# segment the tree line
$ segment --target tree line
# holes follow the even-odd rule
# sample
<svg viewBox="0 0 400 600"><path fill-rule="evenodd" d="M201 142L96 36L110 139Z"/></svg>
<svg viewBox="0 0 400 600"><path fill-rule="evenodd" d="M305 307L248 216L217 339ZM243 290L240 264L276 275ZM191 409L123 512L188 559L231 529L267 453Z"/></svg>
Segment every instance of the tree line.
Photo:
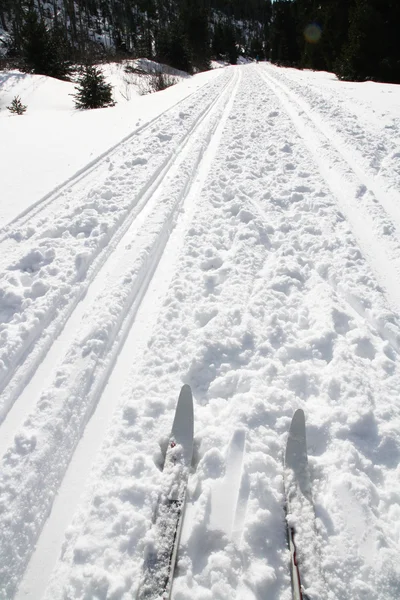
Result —
<svg viewBox="0 0 400 600"><path fill-rule="evenodd" d="M385 82L400 83L400 1L393 0L276 0L273 5L270 45L270 59L277 64L335 72L340 79L362 81L368 79Z"/></svg>
<svg viewBox="0 0 400 600"><path fill-rule="evenodd" d="M397 32L400 21L400 2L396 0L274 0L150 0L0 0L0 26L7 34L7 57L26 70L67 79L71 66L78 63L88 64L113 57L147 57L188 72L208 69L212 58L226 60L235 65L239 55L268 60L281 65L335 72L339 78L347 80L373 80L400 83L400 37Z"/></svg>
<svg viewBox="0 0 400 600"><path fill-rule="evenodd" d="M190 72L209 69L211 58L220 58L235 63L239 53L250 54L259 44L253 42L262 28L259 19L265 19L259 5L270 4L270 0L248 0L245 10L243 0L229 0L225 2L206 0L0 0L0 25L7 34L7 58L28 70L56 77L67 77L70 64L95 62L113 57L145 57L167 63L175 68ZM249 22L238 24L236 19L246 17Z"/></svg>

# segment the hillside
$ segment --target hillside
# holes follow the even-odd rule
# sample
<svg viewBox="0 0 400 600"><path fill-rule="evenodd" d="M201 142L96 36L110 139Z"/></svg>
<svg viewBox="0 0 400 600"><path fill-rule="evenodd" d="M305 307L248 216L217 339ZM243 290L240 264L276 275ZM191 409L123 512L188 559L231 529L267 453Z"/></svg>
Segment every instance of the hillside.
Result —
<svg viewBox="0 0 400 600"><path fill-rule="evenodd" d="M54 0L50 1L3 0L0 6L0 50L8 55L6 66L19 67L33 73L67 79L72 65L130 58L146 57L187 72L196 72L210 69L210 59L225 60L236 65L238 57L266 59L280 65L334 72L341 80L358 81L372 80L394 83L400 83L400 44L397 25L400 21L400 3L390 0L324 0L318 3L307 0L153 0L138 0L130 2L123 0Z"/></svg>
<svg viewBox="0 0 400 600"><path fill-rule="evenodd" d="M122 0L74 0L54 0L50 2L35 0L31 3L20 0L10 2L6 0L0 7L0 53L6 56L16 66L23 66L32 72L63 78L68 76L68 64L123 58L147 57L188 72L208 70L211 59L227 59L236 64L239 55L248 56L263 55L266 42L266 29L271 10L271 0L232 0L228 2L183 0L139 0L133 3ZM59 68L65 62L65 70Z"/></svg>

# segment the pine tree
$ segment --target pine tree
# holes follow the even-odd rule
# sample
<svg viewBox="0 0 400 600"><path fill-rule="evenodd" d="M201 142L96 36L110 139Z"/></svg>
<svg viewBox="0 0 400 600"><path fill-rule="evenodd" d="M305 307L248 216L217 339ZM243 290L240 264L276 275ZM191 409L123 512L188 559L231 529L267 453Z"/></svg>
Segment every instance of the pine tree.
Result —
<svg viewBox="0 0 400 600"><path fill-rule="evenodd" d="M265 56L263 45L263 42L261 36L256 36L251 39L250 46L248 53L252 58L263 59Z"/></svg>
<svg viewBox="0 0 400 600"><path fill-rule="evenodd" d="M350 23L348 37L348 41L344 46L340 57L336 65L336 73L340 79L362 81L368 79L387 82L400 83L400 45L398 33L398 24L400 16L400 8L397 0L387 0L383 3L379 0L353 0L353 6L350 12Z"/></svg>
<svg viewBox="0 0 400 600"><path fill-rule="evenodd" d="M159 62L164 63L176 69L191 73L193 70L192 59L188 39L185 33L183 25L180 21L176 21L168 27L164 27L156 36L156 55Z"/></svg>
<svg viewBox="0 0 400 600"><path fill-rule="evenodd" d="M289 66L298 66L300 62L300 49L297 34L299 22L296 3L289 0L276 0L272 6L272 17L270 31L270 39L271 51L270 58L272 62L282 65Z"/></svg>
<svg viewBox="0 0 400 600"><path fill-rule="evenodd" d="M8 56L17 67L22 61L26 71L62 78L68 78L69 60L93 63L99 57L117 51L122 55L153 56L177 68L187 71L209 69L210 47L212 56L236 63L239 50L251 56L265 56L280 64L317 69L335 70L340 78L364 80L370 78L383 81L400 82L400 37L398 30L400 19L400 0L169 0L43 0L0 0L0 22L11 40L8 46Z"/></svg>
<svg viewBox="0 0 400 600"><path fill-rule="evenodd" d="M299 66L309 68L323 70L332 70L334 64L342 49L343 44L347 41L349 8L354 0L295 0L294 4L298 43L300 55L300 61Z"/></svg>
<svg viewBox="0 0 400 600"><path fill-rule="evenodd" d="M227 21L223 23L219 22L215 24L212 40L211 50L214 58L228 61L231 64L236 64L239 53L238 51L237 36L234 23L230 21Z"/></svg>
<svg viewBox="0 0 400 600"><path fill-rule="evenodd" d="M237 64L238 55L239 55L236 38L236 32L233 23L226 23L224 27L224 35L225 45L227 56L229 63L234 65Z"/></svg>
<svg viewBox="0 0 400 600"><path fill-rule="evenodd" d="M21 100L19 96L15 96L12 101L10 105L7 108L10 112L14 114L21 115L27 110L27 106L22 104Z"/></svg>
<svg viewBox="0 0 400 600"><path fill-rule="evenodd" d="M115 105L112 96L112 88L111 84L106 83L104 75L99 68L92 66L85 66L82 71L78 81L78 86L74 87L78 92L72 96L75 98L75 107L78 109L94 109L113 106Z"/></svg>
<svg viewBox="0 0 400 600"><path fill-rule="evenodd" d="M209 11L196 0L184 0L184 4L181 10L180 19L187 38L193 67L201 71L207 70L211 68L210 59L211 55L210 48L209 13Z"/></svg>
<svg viewBox="0 0 400 600"><path fill-rule="evenodd" d="M25 71L38 74L47 74L47 63L49 56L49 47L50 41L48 32L44 23L39 20L37 12L32 8L27 14L25 21L21 31L22 47Z"/></svg>
<svg viewBox="0 0 400 600"><path fill-rule="evenodd" d="M218 22L214 25L211 48L212 55L215 59L220 60L225 58L225 48L224 29L222 23Z"/></svg>
<svg viewBox="0 0 400 600"><path fill-rule="evenodd" d="M27 14L24 25L21 30L22 49L24 65L24 71L32 73L46 75L52 77L68 80L71 72L71 63L67 58L69 50L64 30L60 26L56 26L50 31L43 22L39 20L38 14L35 10L31 9Z"/></svg>

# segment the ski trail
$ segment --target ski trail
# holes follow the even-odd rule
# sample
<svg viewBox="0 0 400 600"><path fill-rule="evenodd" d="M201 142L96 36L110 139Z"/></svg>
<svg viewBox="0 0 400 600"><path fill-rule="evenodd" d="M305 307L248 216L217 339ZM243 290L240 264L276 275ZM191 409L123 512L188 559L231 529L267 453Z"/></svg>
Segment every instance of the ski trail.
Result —
<svg viewBox="0 0 400 600"><path fill-rule="evenodd" d="M124 263L118 256L118 247L123 254L126 248L130 246L138 233L144 225L146 219L155 205L156 192L164 184L164 180L171 181L173 177L179 170L179 166L172 168L190 140L190 136L186 136L177 153L162 171L160 177L151 182L147 191L141 196L137 206L125 220L120 228L120 235L114 239L107 249L107 256L103 257L105 261L93 274L93 279L88 278L76 299L69 309L72 314L72 318L66 329L56 341L54 350L49 357L50 362L48 367L41 361L37 375L32 383L32 387L20 393L2 428L2 436L0 440L0 457L11 442L15 428L21 423L29 409L36 401L36 392L41 389L43 380L48 378L48 374L53 372L57 360L62 356L63 350L72 340L76 331L81 327L80 323L88 306L102 290L105 278L109 284L120 276ZM20 378L16 377L17 385L10 384L3 396L7 396L8 402L19 392L20 383L23 388L26 384L27 373L25 365ZM196 124L195 131L201 124L216 104L212 102L201 114ZM28 357L27 361L35 370L39 352L35 349ZM45 333L45 345L52 345L55 335L51 329ZM60 326L58 317L55 326ZM130 233L127 240L125 232Z"/></svg>
<svg viewBox="0 0 400 600"><path fill-rule="evenodd" d="M278 95L263 82L253 65L233 70L244 77L231 82L217 107L194 133L164 179L88 289L81 316L77 307L66 327L55 375L37 404L42 413L14 428L15 447L7 449L0 472L0 551L8 561L15 543L31 560L17 592L18 600L61 600L136 597L150 527L162 481L162 452L170 432L179 383L191 384L196 405L194 460L196 471L189 479L190 501L172 594L175 599L234 598L241 600L289 600L290 576L285 538L281 457L294 409L301 407L306 411L309 461L324 571L329 588L329 600L392 600L398 596L398 528L392 526L398 511L399 402L400 375L395 344L398 321L339 207L337 199ZM229 536L210 527L211 489L223 483L228 462L232 485L220 499L227 506ZM12 574L17 585L21 580L24 557L15 557L21 569L1 559L0 568ZM372 324L375 319L393 328L393 348ZM331 166L341 174L345 160L325 147ZM370 525L366 543L378 541L365 552L361 530L366 521ZM342 512L354 501L355 528ZM312 565L315 558L311 548L303 548L304 561ZM90 398L73 380L79 370ZM318 152L328 141L317 132ZM46 444L55 457L39 455ZM52 508L43 530L43 513ZM15 523L16 531L8 533L9 522ZM302 113L304 129L311 123ZM52 476L45 470L58 465Z"/></svg>
<svg viewBox="0 0 400 600"><path fill-rule="evenodd" d="M7 367L0 376L0 419L4 417L31 377L78 304L85 295L91 283L132 223L140 213L168 173L177 155L187 142L193 130L218 101L218 94L230 81L229 75L207 94L205 90L201 92L207 100L199 112L198 103L204 97L188 98L190 118L182 117L185 105L180 104L174 120L182 121L182 127L176 128L174 144L172 135L164 135L165 121L170 115L163 115L157 122L160 133L152 125L138 146L136 138L120 147L117 152L119 162L109 162L106 170L95 171L82 181L77 190L69 188L59 200L66 206L59 206L60 216L43 214L38 220L37 235L39 246L35 249L35 235L30 234L28 243L33 250L27 252L25 244L19 252L21 259L13 258L10 265L10 253L0 246L8 265L7 271L33 270L33 276L25 274L20 276L27 278L33 290L39 274L45 294L39 295L23 312L26 323L23 329L19 325L21 316L17 310L6 327L15 333L3 349L3 359ZM93 229L91 222L99 224L99 220L104 219L101 235L90 236L88 243L85 228ZM31 264L32 254L39 255L39 265ZM53 222L53 226L43 232L43 222ZM146 155L148 145L156 148L151 155ZM130 185L137 191L133 195L130 191ZM66 252L60 252L60 243ZM98 209L86 208L96 206L99 201ZM132 159L125 157L132 152ZM74 232L73 238L69 235L70 230ZM106 222L111 214L111 223ZM46 251L50 258L45 260Z"/></svg>
<svg viewBox="0 0 400 600"><path fill-rule="evenodd" d="M167 221L168 237L164 240L159 235L157 252L160 258L154 261L155 269L151 274L151 281L143 291L143 297L137 300L138 305L135 314L127 320L133 324L126 326L126 339L121 340L115 365L110 365L107 385L98 400L98 406L89 423L81 441L76 449L46 524L18 592L17 598L33 598L41 597L55 559L59 553L65 530L72 516L90 469L91 463L98 449L112 413L119 402L126 364L138 361L151 334L151 324L160 309L164 291L168 285L184 234L188 227L195 204L218 146L220 136L240 79L237 72L230 85L210 112L199 123L199 131L192 134L186 150L177 155L175 163L163 185L146 210L150 217L161 212L160 207L172 202L167 197L178 197L178 203L175 209L177 224ZM135 240L144 228L149 228L145 220L150 218L143 213L135 222L122 241L120 251L115 251L110 258L110 263L98 279L98 285L92 285L84 301L86 313L90 310L90 306L98 304L98 299L114 282L117 288L124 276L127 251L135 256ZM83 308L80 312L83 320L85 316ZM74 329L79 328L79 323L75 322ZM101 375L101 381L106 381L105 375ZM156 219L162 221L162 215ZM96 388L102 388L101 382Z"/></svg>
<svg viewBox="0 0 400 600"><path fill-rule="evenodd" d="M387 303L380 298L375 298L375 302L372 308L365 305L361 298L342 280L342 276L332 273L328 276L323 276L318 270L314 270L316 275L324 285L329 285L336 295L346 303L352 314L356 315L365 321L373 334L379 332L380 336L389 343L396 352L400 352L400 318L393 312L388 310ZM250 197L248 199L249 204L263 223L266 232L269 226L267 211L260 204ZM359 285L365 288L365 295L368 296L369 289L367 281L363 286L361 281Z"/></svg>
<svg viewBox="0 0 400 600"><path fill-rule="evenodd" d="M397 231L400 231L400 194L398 190L387 186L387 180L377 180L376 176L369 173L360 165L361 159L360 155L355 158L354 146L348 149L342 138L338 135L334 129L321 118L321 116L312 109L305 100L296 93L288 86L270 72L263 71L286 96L291 102L298 107L299 114L304 114L326 138L334 149L349 166L353 172L362 183L360 187L364 186L363 195L370 189L376 198L396 226Z"/></svg>
<svg viewBox="0 0 400 600"><path fill-rule="evenodd" d="M379 204L374 195L359 178L354 169L334 147L328 135L321 131L304 111L299 112L298 107L280 84L262 71L259 75L278 98L284 110L288 113L298 132L317 164L322 174L338 201L341 209L348 219L364 253L373 267L377 278L381 285L387 292L390 303L395 313L400 314L400 287L397 283L400 279L400 235L389 219L383 207Z"/></svg>
<svg viewBox="0 0 400 600"><path fill-rule="evenodd" d="M345 103L341 95L333 91L332 81L323 82L322 88L306 77L303 82L302 73L287 69L281 70L269 65L264 65L265 71L286 88L315 121L331 138L339 149L345 152L349 160L372 180L378 190L377 196L384 190L394 209L398 205L400 182L398 163L399 141L399 119L394 116L385 108L378 110L368 105L368 93L365 89L366 103L347 97ZM375 85L370 82L366 86Z"/></svg>
<svg viewBox="0 0 400 600"><path fill-rule="evenodd" d="M225 384L212 374L214 366L218 373L221 359L227 366L236 359L243 367L243 395L247 386L246 379L254 376L245 367L252 354L251 338L253 334L248 306L253 292L254 281L269 255L269 241L258 220L249 209L246 201L232 185L247 183L249 170L240 171L240 157L248 151L252 169L257 166L259 153L251 153L251 127L243 131L237 115L245 115L246 123L254 123L253 108L248 102L248 94L254 92L254 82L244 76L223 134L218 159L213 166L198 199L196 212L179 257L179 264L155 329L152 345L147 348L144 358L131 375L125 393L125 406L121 414L129 415L131 435L120 434L120 427L126 427L117 414L104 449L98 457L99 469L94 472L85 504L78 511L46 593L47 598L61 598L67 589L71 597L78 588L90 597L96 590L96 571L104 569L103 550L112 560L107 566L106 580L111 584L117 572L125 594L134 595L139 566L142 562L143 540L147 528L159 475L154 465L154 453L169 413L170 385L180 379L196 385L196 418L198 443L203 443L198 475L209 473L213 481L223 477L223 455L215 448L207 449L207 440L223 431L224 440L217 448L226 448L234 432L240 428L241 414L247 415L249 406L238 399L232 403L229 396L235 381ZM213 593L209 574L202 575L202 565L224 554L227 537L208 530L208 509L206 489L210 482L209 477L203 489L193 490L193 481L190 486L196 508L192 523L187 522L188 529L187 544L180 553L177 579L174 585L174 596L195 597L195 588L200 594ZM104 516L103 526L113 538L103 539L96 523L102 509L108 501L102 492L101 505L91 501L92 495L99 492L98 484L128 520L130 541L128 555L120 546L121 538L114 536L113 515ZM137 383L151 374L147 362L160 342L163 347L159 365L156 370L157 382L143 403L143 392L138 393ZM261 568L259 564L256 591L257 600L266 588L274 568ZM193 594L186 588L181 589L188 560L195 580ZM231 590L237 590L240 565L227 583L222 576L221 584ZM236 426L221 429L221 420L234 412L238 412ZM276 562L280 565L280 552L284 546L284 534L281 530L276 537ZM254 498L255 489L250 494L252 505L260 501L267 507L271 499L271 485L267 495ZM118 463L117 473L109 467L121 451L132 458ZM126 505L119 489L128 483L132 505ZM288 571L282 569L276 588L281 589L283 578L288 585ZM73 557L83 549L85 566L78 564ZM259 477L258 491L267 490L266 477ZM277 501L273 506L273 519L283 509ZM230 543L231 554L240 562L240 552ZM231 348L225 333L233 328L234 338ZM215 432L209 410L214 399ZM216 586L221 565L216 564L214 581ZM150 479L145 490L141 489L145 473ZM133 461L138 466L133 479L130 475ZM84 582L80 579L82 566L88 575ZM257 126L263 123L262 114L257 113ZM188 354L186 343L197 350ZM198 384L201 376L206 383L205 388ZM249 404L258 396L248 395ZM151 416L157 415L157 423L151 422ZM259 443L260 455L266 445ZM229 306L228 314L222 309Z"/></svg>
<svg viewBox="0 0 400 600"><path fill-rule="evenodd" d="M0 244L9 237L10 233L15 229L21 229L48 206L57 200L61 196L71 187L79 183L82 179L86 178L103 163L112 159L114 154L120 150L121 145L129 141L133 138L153 127L161 119L185 102L188 97L196 93L209 84L209 82L205 82L196 92L188 92L188 94L159 114L145 123L137 127L131 132L76 172L70 177L57 186L48 193L12 219L5 225L0 228Z"/></svg>

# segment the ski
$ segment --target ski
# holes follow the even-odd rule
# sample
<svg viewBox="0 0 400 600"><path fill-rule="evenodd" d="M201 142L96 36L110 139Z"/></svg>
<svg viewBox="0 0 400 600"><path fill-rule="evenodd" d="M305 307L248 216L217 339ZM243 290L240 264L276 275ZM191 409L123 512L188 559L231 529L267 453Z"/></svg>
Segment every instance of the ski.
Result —
<svg viewBox="0 0 400 600"><path fill-rule="evenodd" d="M296 532L293 522L293 516L298 517L298 521L302 523L302 528L310 535L310 530L314 531L314 510L311 492L311 482L308 464L305 419L304 410L298 409L294 414L290 427L286 448L284 472L284 482L286 501L285 506L288 544L290 553L291 569L291 579L293 600L309 600L303 589L300 574L300 567L296 545Z"/></svg>
<svg viewBox="0 0 400 600"><path fill-rule="evenodd" d="M144 564L144 570L137 600L170 600L173 578L183 519L188 478L193 452L193 437L194 425L192 392L190 386L184 385L181 390L166 454L163 470L163 486L160 494L153 527L154 539L151 547L147 549Z"/></svg>

